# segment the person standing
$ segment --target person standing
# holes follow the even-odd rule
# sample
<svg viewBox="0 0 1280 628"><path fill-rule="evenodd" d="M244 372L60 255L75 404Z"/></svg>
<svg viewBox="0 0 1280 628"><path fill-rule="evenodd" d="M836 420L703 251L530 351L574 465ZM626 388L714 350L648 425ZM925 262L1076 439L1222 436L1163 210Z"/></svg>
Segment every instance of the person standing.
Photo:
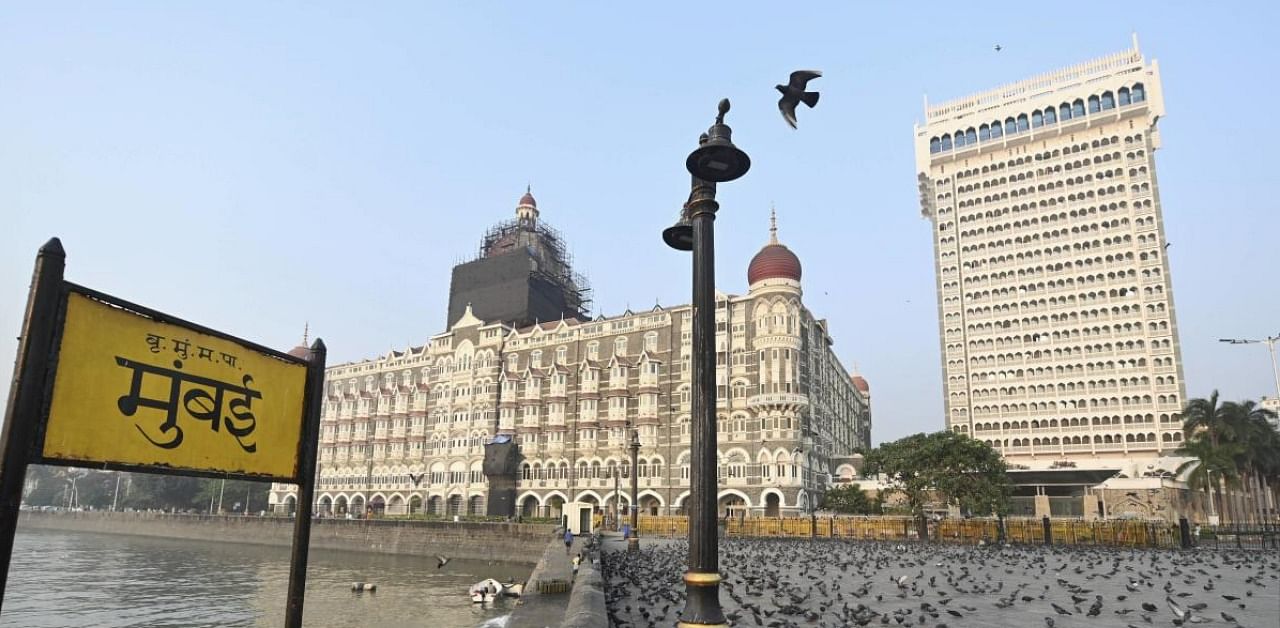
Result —
<svg viewBox="0 0 1280 628"><path fill-rule="evenodd" d="M569 555L573 541L573 535L572 530L566 527L564 538L564 540L566 551L566 555Z"/></svg>

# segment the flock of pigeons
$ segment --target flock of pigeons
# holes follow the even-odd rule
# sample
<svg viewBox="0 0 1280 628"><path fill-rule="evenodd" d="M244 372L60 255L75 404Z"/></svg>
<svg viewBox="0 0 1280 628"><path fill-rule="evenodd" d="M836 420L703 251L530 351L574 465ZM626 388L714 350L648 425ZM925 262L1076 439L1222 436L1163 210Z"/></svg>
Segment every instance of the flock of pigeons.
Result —
<svg viewBox="0 0 1280 628"><path fill-rule="evenodd" d="M1197 625L1274 627L1280 624L1280 552L1273 550L1176 551L1022 546L899 545L832 540L722 539L720 545L721 603L731 627L787 628L865 626L945 627L986 626L1069 628L1075 626L1130 628ZM617 628L673 626L683 608L687 542L648 540L640 552L610 551L603 555L609 617Z"/></svg>

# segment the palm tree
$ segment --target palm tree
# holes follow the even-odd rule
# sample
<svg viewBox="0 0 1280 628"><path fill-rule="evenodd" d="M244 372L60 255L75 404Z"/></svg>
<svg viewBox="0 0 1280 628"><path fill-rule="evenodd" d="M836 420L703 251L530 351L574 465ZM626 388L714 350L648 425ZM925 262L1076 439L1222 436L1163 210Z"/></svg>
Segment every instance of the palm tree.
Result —
<svg viewBox="0 0 1280 628"><path fill-rule="evenodd" d="M1275 413L1259 406L1252 401L1245 401L1238 404L1232 404L1234 412L1239 414L1238 420L1240 425L1237 442L1241 447L1237 457L1238 468L1245 472L1255 493L1256 511L1262 512L1265 507L1264 497L1270 492L1270 483L1280 475L1280 434L1271 421L1276 417Z"/></svg>
<svg viewBox="0 0 1280 628"><path fill-rule="evenodd" d="M1197 458L1202 468L1192 472L1197 486L1212 486L1220 508L1226 505L1222 497L1222 484L1234 487L1244 484L1258 486L1280 475L1280 435L1269 421L1275 414L1251 401L1218 403L1219 395L1216 389L1209 398L1190 400L1184 410L1184 426L1185 442L1179 453Z"/></svg>
<svg viewBox="0 0 1280 628"><path fill-rule="evenodd" d="M1178 475L1191 466L1188 482L1190 489L1211 492L1210 499L1220 516L1224 514L1224 504L1222 494L1222 485L1235 486L1238 482L1238 476L1233 456L1237 448L1234 444L1214 445L1207 433L1202 432L1191 436L1176 452L1195 459L1183 464L1178 470Z"/></svg>
<svg viewBox="0 0 1280 628"><path fill-rule="evenodd" d="M1188 402L1183 411L1184 428L1184 438L1189 441L1196 434L1202 432L1206 433L1213 447L1217 447L1222 441L1234 439L1239 425L1238 415L1228 406L1232 404L1218 404L1219 392L1215 389L1208 399L1193 399Z"/></svg>

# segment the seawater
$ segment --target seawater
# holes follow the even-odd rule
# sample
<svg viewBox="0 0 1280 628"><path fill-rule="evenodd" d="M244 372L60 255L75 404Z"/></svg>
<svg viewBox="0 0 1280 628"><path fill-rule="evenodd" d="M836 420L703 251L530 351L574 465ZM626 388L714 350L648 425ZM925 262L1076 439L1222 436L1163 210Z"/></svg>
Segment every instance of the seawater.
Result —
<svg viewBox="0 0 1280 628"><path fill-rule="evenodd" d="M289 567L289 548L235 543L177 540L136 536L21 529L16 537L0 627L28 628L219 627L237 626L269 628L283 626ZM313 548L310 553L304 616L304 626L343 628L400 627L463 628L506 623L501 619L513 610L513 600L501 600L491 605L472 605L466 591L470 585L484 578L524 580L531 570L530 566L455 559L439 570L435 558L345 552ZM350 590L352 582L377 583L377 593L355 593Z"/></svg>

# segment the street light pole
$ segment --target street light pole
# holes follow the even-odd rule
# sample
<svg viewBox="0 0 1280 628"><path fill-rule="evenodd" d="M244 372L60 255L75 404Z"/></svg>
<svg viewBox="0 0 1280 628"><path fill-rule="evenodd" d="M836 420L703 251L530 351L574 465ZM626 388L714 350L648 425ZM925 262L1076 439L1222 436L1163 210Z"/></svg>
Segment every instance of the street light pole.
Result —
<svg viewBox="0 0 1280 628"><path fill-rule="evenodd" d="M639 550L638 529L638 452L640 448L640 444L637 430L633 429L631 433L631 438L629 447L631 456L631 477L630 514L630 535L628 539L628 551L635 551Z"/></svg>
<svg viewBox="0 0 1280 628"><path fill-rule="evenodd" d="M1262 339L1220 339L1219 342L1237 345L1246 344L1265 344L1270 354L1271 362L1276 390L1277 399L1280 399L1280 367L1277 363L1276 350L1276 343L1280 341L1280 334Z"/></svg>
<svg viewBox="0 0 1280 628"><path fill-rule="evenodd" d="M672 249L692 251L693 289L691 448L691 462L688 570L684 577L686 585L686 604L680 616L679 628L728 627L718 596L721 577L718 571L717 488L716 402L714 244L714 219L719 206L715 199L716 183L732 181L746 173L750 166L750 158L731 142L731 130L723 121L731 103L726 99L719 103L717 120L700 139L700 145L686 159L686 167L692 176L691 193L680 223L664 231L663 238Z"/></svg>

